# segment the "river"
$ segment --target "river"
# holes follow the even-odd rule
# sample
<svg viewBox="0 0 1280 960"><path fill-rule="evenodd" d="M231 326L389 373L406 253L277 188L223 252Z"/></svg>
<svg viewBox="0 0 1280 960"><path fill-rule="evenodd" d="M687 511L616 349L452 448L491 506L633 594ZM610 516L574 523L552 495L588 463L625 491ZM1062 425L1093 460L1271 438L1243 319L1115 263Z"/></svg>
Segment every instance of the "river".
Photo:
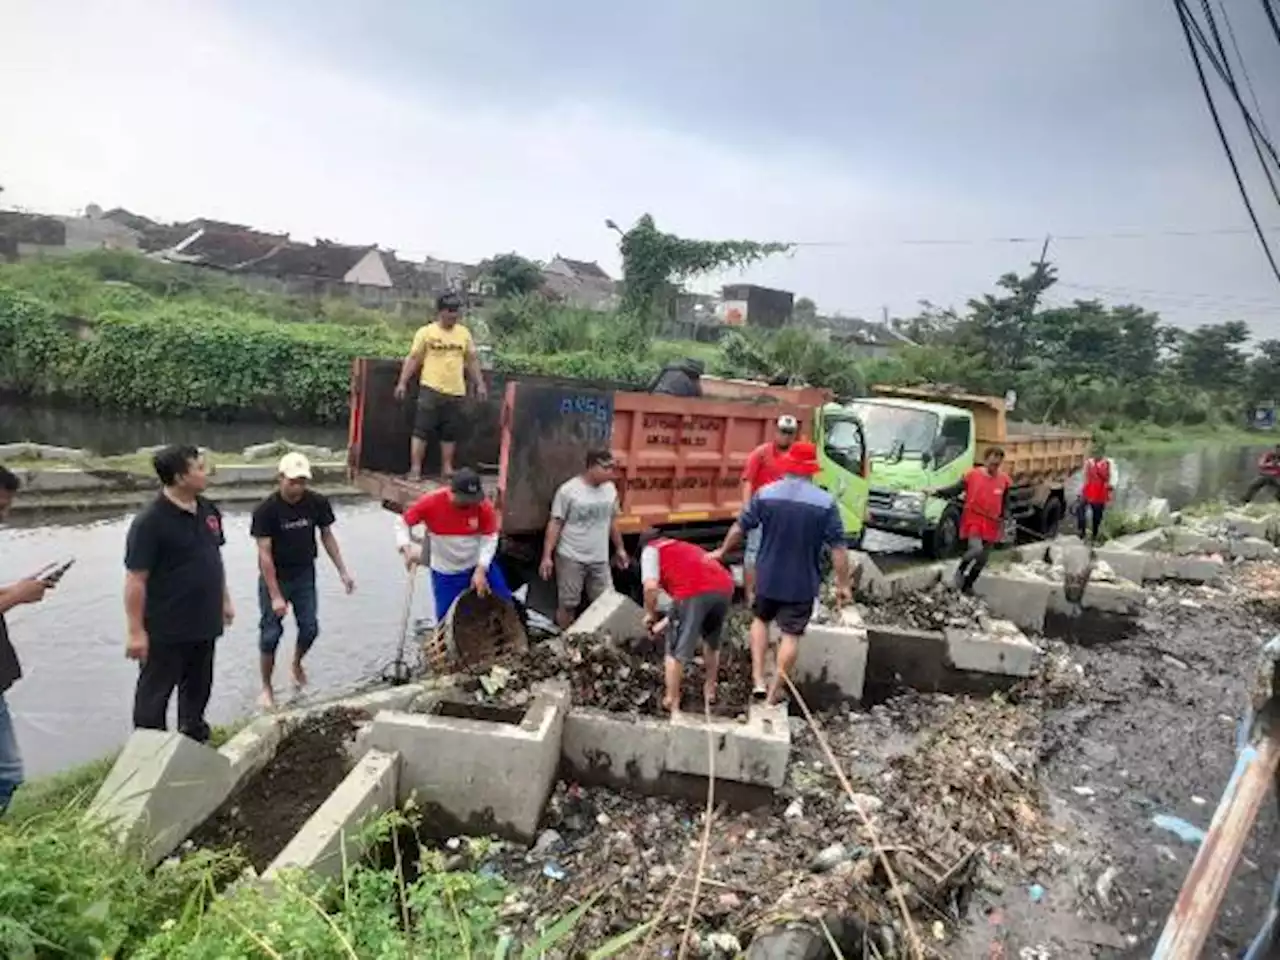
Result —
<svg viewBox="0 0 1280 960"><path fill-rule="evenodd" d="M100 756L117 747L128 735L135 666L123 657L122 554L130 516L119 514L98 519L30 527L15 525L0 528L0 582L8 582L56 560L75 557L78 563L42 605L15 609L9 617L10 632L22 658L26 676L8 695L31 776L50 772ZM395 655L407 581L394 551L389 514L371 503L340 505L336 531L359 589L352 597L345 596L326 558L320 561L322 636L308 659L312 696L332 694L378 673ZM220 643L210 717L213 722L226 722L253 712L258 691L256 635L256 556L248 533L249 513L243 509L226 510L227 547L223 550L238 618ZM1203 448L1186 452L1159 451L1119 458L1121 501L1134 499L1136 490L1168 498L1174 510L1199 501L1240 492L1252 476L1259 448ZM428 591L419 582L414 617L428 616ZM292 639L291 624L280 657L285 664ZM236 444L271 437L269 432L250 439L237 433ZM278 689L285 689L285 667L278 667ZM886 542L871 549L895 550L904 546ZM209 442L202 431L197 442Z"/></svg>

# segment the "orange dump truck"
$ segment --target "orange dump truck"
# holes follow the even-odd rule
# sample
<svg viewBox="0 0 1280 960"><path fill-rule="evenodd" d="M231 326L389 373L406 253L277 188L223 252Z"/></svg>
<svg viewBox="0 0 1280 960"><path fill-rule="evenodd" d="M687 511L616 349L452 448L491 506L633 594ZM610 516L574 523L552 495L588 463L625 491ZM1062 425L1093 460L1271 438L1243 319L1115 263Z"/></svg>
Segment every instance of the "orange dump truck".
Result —
<svg viewBox="0 0 1280 960"><path fill-rule="evenodd" d="M608 383L537 377L507 379L494 375L489 400L470 402L458 446L457 463L478 468L501 515L500 563L513 589L529 584L528 606L545 613L554 608L554 589L536 575L552 498L561 483L582 471L587 450L607 446L616 457L621 529L633 544L641 532L652 527L709 547L718 544L741 509L741 472L752 449L773 436L774 422L783 413L797 418L803 435L811 436L829 394L812 388L792 389L704 378L701 399L644 393ZM362 359L355 361L351 385L349 468L353 482L391 509L400 510L439 482L430 480L412 484L405 480L415 396L398 403L392 396L400 365L398 360ZM634 591L637 569L632 569L618 588Z"/></svg>

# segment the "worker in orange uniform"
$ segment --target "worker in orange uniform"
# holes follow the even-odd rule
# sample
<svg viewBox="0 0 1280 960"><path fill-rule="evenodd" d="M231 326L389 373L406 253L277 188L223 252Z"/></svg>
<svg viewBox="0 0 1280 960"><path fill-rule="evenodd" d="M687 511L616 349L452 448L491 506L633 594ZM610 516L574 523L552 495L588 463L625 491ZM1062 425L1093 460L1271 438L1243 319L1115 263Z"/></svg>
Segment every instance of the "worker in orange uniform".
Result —
<svg viewBox="0 0 1280 960"><path fill-rule="evenodd" d="M781 463L796 440L798 429L798 422L794 416L782 415L776 421L774 439L755 448L748 457L742 476L742 501L744 510L753 497L761 488L782 478L785 474ZM761 543L762 527L757 527L747 533L743 558L743 570L744 588L748 605L754 601L755 589L755 572Z"/></svg>
<svg viewBox="0 0 1280 960"><path fill-rule="evenodd" d="M1097 542L1105 509L1113 494L1114 485L1110 460L1105 457L1101 443L1095 441L1090 458L1086 460L1084 467L1084 481L1078 515L1078 526L1080 539L1085 541L1087 521L1091 520L1091 540Z"/></svg>
<svg viewBox="0 0 1280 960"><path fill-rule="evenodd" d="M1010 478L1000 470L1004 457L1004 450L996 445L985 450L983 466L971 468L959 484L935 491L935 495L950 499L963 493L964 501L958 535L967 542L967 549L956 570L955 583L962 593L970 594L976 581L988 562L991 548L1003 538Z"/></svg>
<svg viewBox="0 0 1280 960"><path fill-rule="evenodd" d="M708 706L716 700L720 646L734 591L733 576L714 557L696 545L683 541L659 537L650 540L641 548L640 561L644 594L645 622L655 633L665 629L666 640L664 708L673 714L679 712L684 667L692 661L700 642L703 646L705 672L704 697ZM660 590L674 601L669 617L660 618L657 606Z"/></svg>

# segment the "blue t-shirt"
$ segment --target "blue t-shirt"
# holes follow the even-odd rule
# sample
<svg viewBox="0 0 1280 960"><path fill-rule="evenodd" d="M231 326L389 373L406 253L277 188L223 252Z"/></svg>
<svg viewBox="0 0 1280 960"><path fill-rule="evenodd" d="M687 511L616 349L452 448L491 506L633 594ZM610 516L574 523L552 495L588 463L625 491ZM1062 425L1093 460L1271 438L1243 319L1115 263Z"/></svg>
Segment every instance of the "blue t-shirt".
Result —
<svg viewBox="0 0 1280 960"><path fill-rule="evenodd" d="M824 546L838 547L846 544L838 507L831 495L807 480L789 476L761 488L751 499L738 521L745 532L761 527L762 535L756 570L756 591L760 597L779 602L809 602L817 597L821 580L821 559Z"/></svg>

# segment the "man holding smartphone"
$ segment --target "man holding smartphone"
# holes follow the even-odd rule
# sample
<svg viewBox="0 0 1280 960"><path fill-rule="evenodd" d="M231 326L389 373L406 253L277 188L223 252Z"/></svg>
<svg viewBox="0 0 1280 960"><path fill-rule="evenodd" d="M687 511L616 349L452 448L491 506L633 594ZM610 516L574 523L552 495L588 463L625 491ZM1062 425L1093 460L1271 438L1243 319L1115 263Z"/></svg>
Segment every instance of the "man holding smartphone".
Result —
<svg viewBox="0 0 1280 960"><path fill-rule="evenodd" d="M5 700L5 693L22 675L18 659L8 636L4 615L15 606L40 602L56 580L42 579L37 575L0 588L0 816L5 812L14 793L23 781L23 767L12 719ZM19 479L9 470L0 464L0 522L5 519L20 486Z"/></svg>

